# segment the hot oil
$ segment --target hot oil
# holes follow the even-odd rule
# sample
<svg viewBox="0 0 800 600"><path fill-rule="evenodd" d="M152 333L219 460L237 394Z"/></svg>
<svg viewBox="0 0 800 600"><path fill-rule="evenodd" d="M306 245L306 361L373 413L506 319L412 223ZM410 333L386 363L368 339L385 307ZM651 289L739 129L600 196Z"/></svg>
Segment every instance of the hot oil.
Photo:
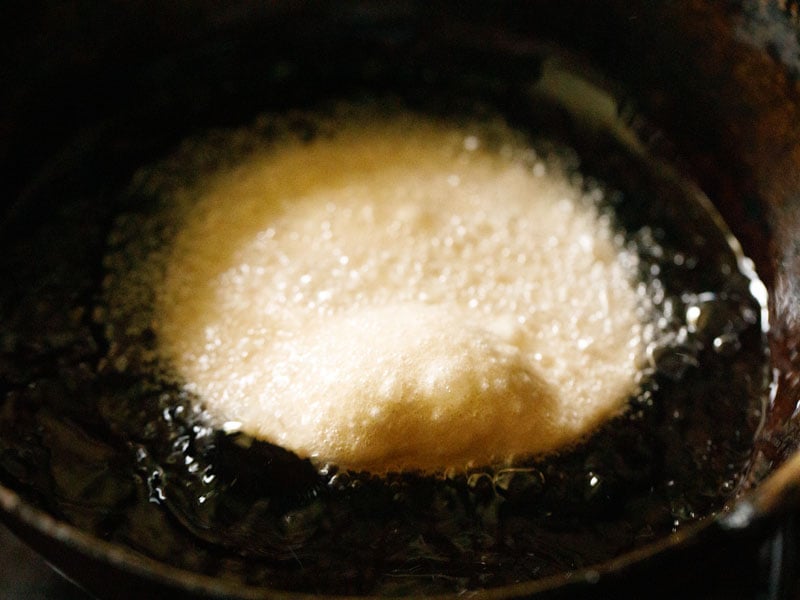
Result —
<svg viewBox="0 0 800 600"><path fill-rule="evenodd" d="M717 511L735 492L760 415L764 378L761 306L751 291L760 291L744 260L694 191L660 174L643 173L637 187L605 191L603 209L615 217L627 248L639 257L640 292L652 303L651 334L640 390L627 411L571 450L490 468L457 469L434 475L394 473L387 475L340 471L334 464L320 469L284 450L241 434L210 429L197 400L184 392L158 390L153 407L141 416L157 415L157 419L140 422L129 416L123 420L132 430L158 431L137 446L140 465L152 500L162 506L190 532L215 548L227 548L247 557L240 566L252 582L281 580L280 587L303 590L336 590L342 593L440 591L494 586L590 565L654 540ZM573 152L541 141L535 151L573 164L573 178L590 178ZM129 352L112 352L111 361L128 360Z"/></svg>
<svg viewBox="0 0 800 600"><path fill-rule="evenodd" d="M177 566L245 583L306 592L386 594L456 592L539 578L597 563L656 540L698 520L710 518L737 495L763 409L766 384L762 286L714 213L695 189L646 153L601 132L578 139L576 130L551 126L552 116L563 109L539 98L528 107L500 105L496 111L531 138L532 147L542 156L557 154L570 168L578 185L605 189L601 208L614 218L623 245L638 255L639 286L654 308L648 325L655 331L637 392L626 411L574 446L555 454L429 475L414 473L368 474L317 466L273 445L211 426L198 401L167 377L155 351L157 340L145 321L129 324L110 318L102 286L110 268L89 251L50 256L45 263L50 270L21 302L4 291L1 369L4 399L0 413L0 479L58 516L104 538ZM116 260L137 260L119 253L131 238L157 223L154 240L163 244L171 225L153 218L161 209L158 195L133 185L114 208L127 214L116 222L109 248L103 249L113 213L91 231L78 227L82 214L65 221L82 244ZM225 163L231 155L213 151L220 133L205 136L207 152L187 151L188 163L168 163L175 181L182 186L194 172ZM278 121L309 140L318 134L310 120L297 115ZM29 250L41 253L56 224L45 220ZM4 272L17 268L28 258L12 250L3 261ZM449 106L434 100L423 110L440 111ZM568 107L579 122L582 108Z"/></svg>

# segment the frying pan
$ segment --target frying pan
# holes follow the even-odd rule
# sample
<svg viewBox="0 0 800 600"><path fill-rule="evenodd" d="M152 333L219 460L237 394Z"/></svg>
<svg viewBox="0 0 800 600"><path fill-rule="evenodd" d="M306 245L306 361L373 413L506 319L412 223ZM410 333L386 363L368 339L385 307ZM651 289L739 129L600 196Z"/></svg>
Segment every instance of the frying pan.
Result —
<svg viewBox="0 0 800 600"><path fill-rule="evenodd" d="M6 289L0 314L11 314L17 298L31 298L33 289L44 304L71 303L67 293L52 286L47 273L70 273L77 290L86 278L96 280L115 207L111 199L141 165L148 164L188 135L213 127L238 126L267 107L277 111L307 106L310 97L334 93L344 81L355 86L378 82L364 57L381 57L371 66L397 75L429 73L427 88L476 63L505 75L541 70L542 49L557 48L591 77L646 118L635 124L636 135L653 151L673 162L711 198L753 261L769 292L769 348L773 383L762 427L754 441L741 493L717 515L605 562L559 574L474 593L486 597L791 597L796 591L797 506L800 501L800 459L796 413L800 396L800 245L800 114L798 6L795 2L614 1L541 0L527 3L509 2L430 5L422 2L195 3L184 6L135 1L120 5L8 3L4 20L6 48L0 152L8 169L2 185L4 233L17 249L1 262ZM7 525L63 573L100 598L290 598L302 595L240 584L178 568L83 530L78 519L67 522L36 484L36 473L22 473L6 451L0 464L0 506ZM74 417L74 390L81 373L59 369L64 356L80 351L66 332L82 315L43 318L33 305L13 333L31 343L0 346L2 411L37 368L50 369L60 383L46 392L53 427ZM20 421L18 435L38 435L35 424ZM477 95L493 81L477 80L470 84ZM341 66L356 63L367 66L357 73ZM91 339L103 341L103 331L91 331ZM101 418L92 433L102 436ZM30 363L30 370L6 366ZM98 463L107 456L96 447Z"/></svg>

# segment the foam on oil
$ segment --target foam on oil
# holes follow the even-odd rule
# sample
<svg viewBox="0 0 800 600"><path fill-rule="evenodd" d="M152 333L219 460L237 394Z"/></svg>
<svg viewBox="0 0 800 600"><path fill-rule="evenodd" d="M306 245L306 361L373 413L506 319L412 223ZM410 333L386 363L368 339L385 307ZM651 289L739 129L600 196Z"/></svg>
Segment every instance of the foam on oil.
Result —
<svg viewBox="0 0 800 600"><path fill-rule="evenodd" d="M357 110L346 118L318 124L325 132L307 143L288 132L267 147L242 131L237 143L250 149L230 165L203 175L193 185L173 190L171 217L177 227L172 241L137 264L112 303L120 313L135 312L130 304L152 296L151 318L162 359L220 427L238 429L320 462L356 470L434 470L509 461L514 457L546 452L576 441L606 419L619 413L636 389L644 355L647 309L636 284L637 255L624 249L609 217L597 208L604 192L573 184L557 159L540 160L519 136L503 124L452 124L404 112L388 116Z"/></svg>

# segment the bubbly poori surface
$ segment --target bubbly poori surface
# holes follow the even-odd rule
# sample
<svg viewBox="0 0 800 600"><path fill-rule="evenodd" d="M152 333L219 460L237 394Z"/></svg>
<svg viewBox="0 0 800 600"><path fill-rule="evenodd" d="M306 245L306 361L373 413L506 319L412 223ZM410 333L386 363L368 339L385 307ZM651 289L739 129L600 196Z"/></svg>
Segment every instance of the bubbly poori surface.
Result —
<svg viewBox="0 0 800 600"><path fill-rule="evenodd" d="M551 450L576 441L605 418L619 413L634 391L643 362L646 298L636 293L637 258L598 207L603 191L571 184L559 161L539 157L504 125L458 125L407 112L386 116L364 110L329 124L329 133L305 144L290 134L265 148L258 145L232 167L204 175L191 188L175 190L174 198L190 198L175 214L179 230L171 243L139 266L139 284L156 290L152 318L161 357L219 426L238 429L319 462L357 470L439 470L489 464ZM121 301L128 303L147 294L129 292Z"/></svg>

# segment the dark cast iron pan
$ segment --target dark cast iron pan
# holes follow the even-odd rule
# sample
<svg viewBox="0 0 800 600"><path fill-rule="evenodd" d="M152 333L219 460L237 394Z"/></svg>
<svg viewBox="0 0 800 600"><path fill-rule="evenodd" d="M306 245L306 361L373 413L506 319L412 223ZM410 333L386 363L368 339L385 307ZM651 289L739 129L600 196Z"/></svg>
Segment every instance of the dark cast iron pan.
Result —
<svg viewBox="0 0 800 600"><path fill-rule="evenodd" d="M407 61L410 55L432 60L442 74L472 61L491 60L497 69L538 69L534 56L542 45L557 46L619 86L647 120L638 133L658 151L674 157L721 211L770 290L769 340L774 386L764 426L752 448L751 488L716 517L635 551L589 569L476 593L484 597L588 598L593 597L794 597L797 578L797 510L800 505L800 433L795 415L800 399L800 95L798 4L792 1L703 2L699 0L586 2L575 0L451 4L346 2L230 3L202 2L176 6L139 0L125 3L5 3L3 76L0 97L0 154L6 171L0 186L5 217L33 224L42 213L58 210L58 198L44 198L53 181L94 180L98 191L79 207L98 218L64 218L63 227L85 228L87 241L111 219L102 205L103 192L120 188L139 165L147 164L188 134L210 126L238 125L261 110L265 97L273 109L294 108L304 102L303 80L319 93L336 87L335 62L377 51L420 70L426 65ZM36 498L22 486L0 487L1 515L10 528L66 575L100 598L180 597L291 598L295 594L239 586L178 569L94 537L48 513L46 499ZM281 59L297 51L317 58L302 75L281 75ZM53 261L101 253L101 247L65 248L54 231L50 239ZM2 273L6 286L38 284L23 271ZM10 382L0 382L3 395L11 390Z"/></svg>

